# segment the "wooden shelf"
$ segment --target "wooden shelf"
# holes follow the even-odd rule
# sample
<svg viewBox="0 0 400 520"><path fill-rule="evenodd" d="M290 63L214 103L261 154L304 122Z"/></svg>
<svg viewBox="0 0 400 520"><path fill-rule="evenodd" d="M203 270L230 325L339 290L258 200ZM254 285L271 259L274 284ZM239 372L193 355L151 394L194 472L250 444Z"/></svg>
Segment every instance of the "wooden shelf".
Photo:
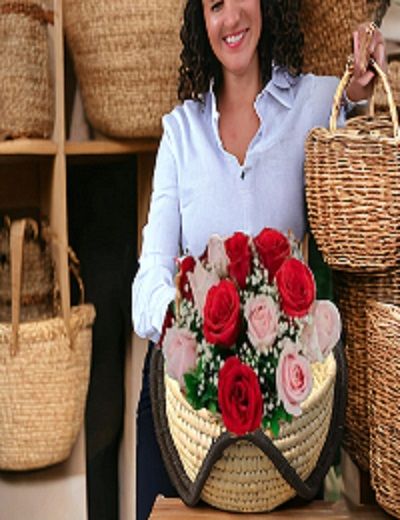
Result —
<svg viewBox="0 0 400 520"><path fill-rule="evenodd" d="M20 139L7 140L0 143L0 155L42 155L46 156L56 155L57 151L57 144L51 140L39 139L20 138Z"/></svg>
<svg viewBox="0 0 400 520"><path fill-rule="evenodd" d="M150 520L236 520L243 519L245 515L246 520L288 520L294 518L309 520L339 519L344 520L380 520L391 518L377 506L373 505L356 507L342 499L337 502L327 502L317 500L304 505L299 506L283 507L276 511L263 514L258 513L254 514L232 513L221 511L205 505L199 505L194 508L190 508L184 505L180 499L172 498L165 498L159 496L156 501L152 512L150 516Z"/></svg>
<svg viewBox="0 0 400 520"><path fill-rule="evenodd" d="M77 142L71 141L67 141L65 144L65 152L67 156L88 155L109 155L130 154L146 152L154 152L158 149L159 139L153 138L136 138L138 139L126 140L98 140Z"/></svg>

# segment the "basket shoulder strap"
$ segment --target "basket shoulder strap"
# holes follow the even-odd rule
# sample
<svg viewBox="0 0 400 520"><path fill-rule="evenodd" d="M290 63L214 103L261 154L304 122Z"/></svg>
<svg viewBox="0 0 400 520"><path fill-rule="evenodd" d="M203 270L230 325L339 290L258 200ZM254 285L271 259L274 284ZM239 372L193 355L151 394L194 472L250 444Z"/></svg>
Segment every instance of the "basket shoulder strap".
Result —
<svg viewBox="0 0 400 520"><path fill-rule="evenodd" d="M23 245L27 220L23 219L12 222L10 233L10 252L11 274L11 305L12 329L10 351L12 356L16 354L18 346L18 333L20 317L20 301L21 289L22 273Z"/></svg>

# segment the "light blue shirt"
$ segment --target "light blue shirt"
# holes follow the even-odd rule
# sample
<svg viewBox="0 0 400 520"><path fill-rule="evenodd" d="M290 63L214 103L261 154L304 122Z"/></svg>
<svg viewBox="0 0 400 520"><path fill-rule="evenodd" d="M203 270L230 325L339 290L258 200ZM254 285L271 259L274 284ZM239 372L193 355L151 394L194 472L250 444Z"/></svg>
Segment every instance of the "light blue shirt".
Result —
<svg viewBox="0 0 400 520"><path fill-rule="evenodd" d="M304 197L304 143L310 129L316 126L327 127L334 93L339 79L332 77L320 77L309 74L293 77L283 67L274 67L272 78L258 95L254 104L261 126L249 145L243 165L236 158L224 149L218 131L219 114L212 88L205 95L203 103L187 100L163 118L163 134L158 151L153 181L153 190L147 224L143 231L143 247L140 259L140 266L133 284L132 297L133 322L136 334L158 341L167 306L175 297L176 257L183 252L197 256L202 253L211 234L217 233L223 237L240 230L254 237L265 225L286 232L290 229L301 240L306 228Z"/></svg>

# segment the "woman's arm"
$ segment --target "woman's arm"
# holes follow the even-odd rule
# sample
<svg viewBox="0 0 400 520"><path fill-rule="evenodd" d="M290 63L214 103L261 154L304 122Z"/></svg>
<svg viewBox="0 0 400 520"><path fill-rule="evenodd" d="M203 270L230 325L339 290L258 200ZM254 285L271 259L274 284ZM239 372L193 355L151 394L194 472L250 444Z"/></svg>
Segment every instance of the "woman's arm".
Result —
<svg viewBox="0 0 400 520"><path fill-rule="evenodd" d="M132 315L135 332L142 337L146 337L157 343L159 338L166 310L169 304L175 297L175 261L179 252L180 234L181 226L178 195L176 162L171 149L169 135L165 130L159 146L154 174L153 185L148 221L143 230L143 244L138 270L132 288Z"/></svg>

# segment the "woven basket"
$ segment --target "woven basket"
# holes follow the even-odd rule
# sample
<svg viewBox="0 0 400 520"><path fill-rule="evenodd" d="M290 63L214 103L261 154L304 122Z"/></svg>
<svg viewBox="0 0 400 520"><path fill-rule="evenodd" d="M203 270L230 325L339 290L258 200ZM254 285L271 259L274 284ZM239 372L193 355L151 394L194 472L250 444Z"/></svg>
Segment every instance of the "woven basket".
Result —
<svg viewBox="0 0 400 520"><path fill-rule="evenodd" d="M372 485L376 493L377 502L392 515L400 519L400 499L399 486L400 464L399 458L400 432L399 398L400 392L400 358L399 354L400 336L400 307L375 302L371 302L368 308L368 371L370 434L370 468Z"/></svg>
<svg viewBox="0 0 400 520"><path fill-rule="evenodd" d="M352 51L352 33L359 23L374 20L379 26L389 4L389 0L354 0L350 2L342 0L303 0L301 4L300 19L304 37L304 60L303 71L321 75L334 75L340 77L343 73L343 65L346 61L347 57Z"/></svg>
<svg viewBox="0 0 400 520"><path fill-rule="evenodd" d="M367 370L368 365L367 352L367 320L366 303L369 298L389 303L400 304L400 269L396 268L380 275L366 276L344 273L334 272L333 282L336 302L339 308L342 320L345 338L345 354L348 367L348 394L344 438L344 444L348 453L361 469L369 471L369 432Z"/></svg>
<svg viewBox="0 0 400 520"><path fill-rule="evenodd" d="M54 90L50 70L50 60L48 39L47 24L52 22L52 12L46 11L36 4L25 0L15 2L0 0L0 83L1 87L0 104L0 138L33 137L47 138L52 134L54 119Z"/></svg>
<svg viewBox="0 0 400 520"><path fill-rule="evenodd" d="M83 304L71 309L68 328L63 318L59 317L19 324L18 317L18 295L20 291L17 280L13 276L13 304L12 323L0 323L0 468L4 470L26 470L48 466L65 460L69 455L82 423L89 377L92 337L91 327L95 314L93 306ZM15 243L22 249L25 221L13 222L11 229L12 253L13 275L20 270L22 262Z"/></svg>
<svg viewBox="0 0 400 520"><path fill-rule="evenodd" d="M42 223L40 233L38 224L33 220L28 219L24 238L20 306L20 318L22 322L48 318L55 316L57 308L55 293L54 267L51 255L48 224ZM0 231L0 321L11 321L11 278L10 245L10 223L8 222Z"/></svg>
<svg viewBox="0 0 400 520"><path fill-rule="evenodd" d="M390 118L385 114L374 117L364 116L354 118L342 129L335 128L343 91L351 76L351 69L347 70L336 91L330 122L330 129L316 128L311 131L306 142L306 159L305 163L306 189L309 222L317 244L326 262L334 269L357 272L378 272L396 266L400 244L399 222L400 218L400 139L397 112L386 76L378 65L373 65L384 83L389 102Z"/></svg>
<svg viewBox="0 0 400 520"><path fill-rule="evenodd" d="M396 59L391 60L388 66L388 79L393 93L394 103L400 111L400 55L396 55ZM382 82L379 82L375 89L374 99L377 110L387 110L387 99Z"/></svg>
<svg viewBox="0 0 400 520"><path fill-rule="evenodd" d="M345 388L344 366L340 347L336 348L336 361L332 354L323 364L316 364L313 371L314 381L313 391L302 407L303 411L301 416L282 426L278 438L271 441L268 432L257 431L250 434L238 437L225 431L219 420L206 410L195 411L184 398L176 382L164 374L162 353L154 349L151 366L151 392L153 413L157 437L166 466L173 484L187 505L194 506L200 498L218 508L231 511L256 512L271 510L297 494L309 500L314 497L333 459L340 439L344 413Z"/></svg>
<svg viewBox="0 0 400 520"><path fill-rule="evenodd" d="M177 102L177 87L180 45L179 36L182 0L166 0L159 2L117 0L112 2L103 0L65 0L64 5L64 22L68 43L71 50L77 76L81 89L85 110L91 124L105 134L120 137L143 137L159 136L161 132L161 116L172 109Z"/></svg>

